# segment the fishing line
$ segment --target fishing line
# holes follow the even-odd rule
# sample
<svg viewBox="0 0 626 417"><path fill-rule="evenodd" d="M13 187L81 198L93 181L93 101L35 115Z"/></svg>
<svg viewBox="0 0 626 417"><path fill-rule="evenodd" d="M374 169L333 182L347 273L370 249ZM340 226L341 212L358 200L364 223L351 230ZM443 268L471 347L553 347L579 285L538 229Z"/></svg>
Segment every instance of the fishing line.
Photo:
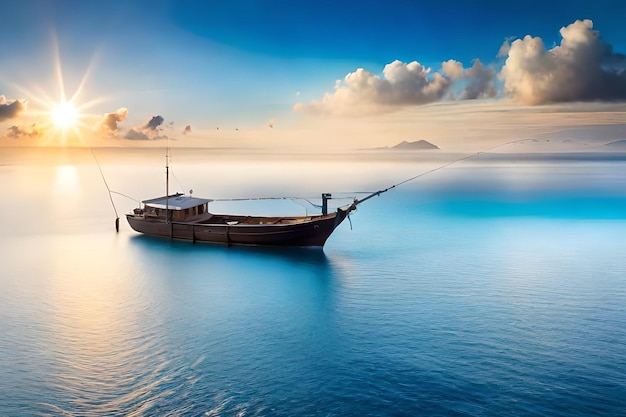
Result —
<svg viewBox="0 0 626 417"><path fill-rule="evenodd" d="M113 190L109 191L114 194L116 194L127 198L136 202L140 204L141 202L141 201L120 192L118 192Z"/></svg>
<svg viewBox="0 0 626 417"><path fill-rule="evenodd" d="M355 199L352 205L354 207L375 196L379 196L381 194L406 183L412 181L429 174L463 161L477 156L484 153L492 151L503 146L526 141L530 141L534 139L519 139L521 140L516 140L497 145L485 151L479 151L449 162L442 165L401 181L386 188L385 189L374 192L362 199Z"/></svg>
<svg viewBox="0 0 626 417"><path fill-rule="evenodd" d="M119 232L119 216L117 211L111 194L112 192L109 187L106 180L98 160L92 148L90 146L90 150L95 160L103 181L108 192L111 203L115 213L116 217L115 223L116 231Z"/></svg>
<svg viewBox="0 0 626 417"><path fill-rule="evenodd" d="M421 173L409 178L392 185L382 190L374 192L362 199L355 199L353 205L355 206L362 203L371 198L379 195L390 190L406 183L417 179L421 177L437 171L452 165L471 158L477 156L483 152L476 152L476 153L469 155L463 157L456 160L451 161L447 163L437 167Z"/></svg>

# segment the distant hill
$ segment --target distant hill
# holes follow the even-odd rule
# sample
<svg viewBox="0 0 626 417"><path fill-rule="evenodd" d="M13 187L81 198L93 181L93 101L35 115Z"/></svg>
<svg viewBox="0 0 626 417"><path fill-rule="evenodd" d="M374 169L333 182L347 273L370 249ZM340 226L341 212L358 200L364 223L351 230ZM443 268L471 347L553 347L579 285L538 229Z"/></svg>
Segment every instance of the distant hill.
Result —
<svg viewBox="0 0 626 417"><path fill-rule="evenodd" d="M425 140L417 140L419 141L410 142L404 141L396 145L391 147L386 147L378 148L376 149L389 150L427 150L440 149L439 147Z"/></svg>

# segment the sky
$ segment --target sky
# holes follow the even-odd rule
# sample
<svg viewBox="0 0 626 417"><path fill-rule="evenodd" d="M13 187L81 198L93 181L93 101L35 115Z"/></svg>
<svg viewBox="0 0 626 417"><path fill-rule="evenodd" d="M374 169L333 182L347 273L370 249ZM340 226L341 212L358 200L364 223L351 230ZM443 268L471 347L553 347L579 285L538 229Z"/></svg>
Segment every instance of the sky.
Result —
<svg viewBox="0 0 626 417"><path fill-rule="evenodd" d="M415 0L361 1L236 0L220 1L165 0L133 1L22 0L18 2L2 1L3 23L0 27L0 146L162 146L165 138L175 146L330 149L387 146L403 141L428 140L447 150L480 149L510 140L581 125L620 124L626 114L626 3L622 0L527 1L508 3L481 0L436 2Z"/></svg>

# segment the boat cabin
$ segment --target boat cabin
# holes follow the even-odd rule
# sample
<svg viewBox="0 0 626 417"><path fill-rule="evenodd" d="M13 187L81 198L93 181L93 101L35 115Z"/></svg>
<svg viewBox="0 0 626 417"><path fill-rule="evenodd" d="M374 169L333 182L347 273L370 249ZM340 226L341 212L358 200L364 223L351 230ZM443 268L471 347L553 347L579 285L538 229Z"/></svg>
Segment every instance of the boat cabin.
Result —
<svg viewBox="0 0 626 417"><path fill-rule="evenodd" d="M161 197L142 201L144 207L142 212L145 218L151 217L165 220L166 218L172 221L177 221L181 222L192 221L199 219L208 213L208 203L214 200L187 196L180 194L176 194L166 197Z"/></svg>

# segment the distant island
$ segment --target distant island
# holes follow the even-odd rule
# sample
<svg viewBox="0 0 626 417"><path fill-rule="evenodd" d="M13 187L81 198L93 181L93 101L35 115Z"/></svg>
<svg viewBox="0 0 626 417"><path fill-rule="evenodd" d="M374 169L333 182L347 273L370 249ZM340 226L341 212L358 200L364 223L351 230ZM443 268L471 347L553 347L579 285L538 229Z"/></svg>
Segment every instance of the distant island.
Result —
<svg viewBox="0 0 626 417"><path fill-rule="evenodd" d="M374 148L380 150L427 150L440 149L439 147L425 140L420 140L412 142L403 141L394 146L390 147Z"/></svg>

